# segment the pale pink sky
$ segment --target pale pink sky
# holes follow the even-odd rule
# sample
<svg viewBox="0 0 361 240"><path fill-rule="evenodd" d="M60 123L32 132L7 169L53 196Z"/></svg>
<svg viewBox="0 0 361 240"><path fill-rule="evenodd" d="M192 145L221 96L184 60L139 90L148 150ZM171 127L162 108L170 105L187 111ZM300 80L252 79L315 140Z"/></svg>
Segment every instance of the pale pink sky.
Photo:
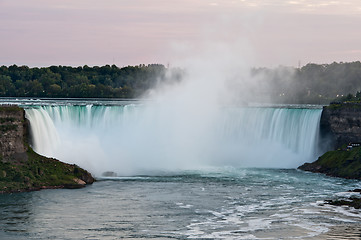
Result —
<svg viewBox="0 0 361 240"><path fill-rule="evenodd" d="M122 0L0 0L0 65L9 65L13 64L35 66L66 65L78 66L86 64L90 66L97 65L114 64L121 66L154 63L171 64L184 55L190 56L204 45L215 43L228 46L229 50L236 49L235 53L240 55L253 66L271 67L280 65L297 66L299 62L304 65L310 62L319 63L344 62L361 60L361 0L330 1L314 0L293 0L289 1L271 0Z"/></svg>

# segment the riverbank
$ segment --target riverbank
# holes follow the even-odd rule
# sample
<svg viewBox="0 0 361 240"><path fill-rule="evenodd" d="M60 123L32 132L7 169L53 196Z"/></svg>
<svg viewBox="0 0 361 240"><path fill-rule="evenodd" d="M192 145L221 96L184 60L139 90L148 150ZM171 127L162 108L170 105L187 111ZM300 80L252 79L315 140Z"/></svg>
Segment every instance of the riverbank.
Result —
<svg viewBox="0 0 361 240"><path fill-rule="evenodd" d="M306 163L299 167L298 169L315 173L321 173L333 177L337 177L349 179L354 179L361 180L361 147L355 147L351 148L345 147L335 151L331 151L327 152L321 156L318 160L312 163ZM339 197L335 196L333 199L323 201L327 204L337 206L345 206L352 207L356 209L361 209L361 195L359 194L349 197ZM360 192L360 189L353 189L355 190L350 190L350 192Z"/></svg>
<svg viewBox="0 0 361 240"><path fill-rule="evenodd" d="M87 184L92 184L95 180L90 173L78 166L64 163L58 160L42 156L34 152L28 143L29 136L27 123L23 109L16 106L7 105L5 106L0 106L0 193L8 193L30 191L45 189L64 188L79 188L83 187Z"/></svg>
<svg viewBox="0 0 361 240"><path fill-rule="evenodd" d="M315 173L321 173L333 177L361 180L361 121L361 104L358 102L346 102L342 103L338 102L334 102L329 105L324 107L321 117L320 128L321 137L327 142L331 142L331 145L334 150L325 153L314 162L310 163L306 163L299 167L298 169ZM350 197L341 197L336 196L332 199L323 201L326 204L337 206L347 206L357 209L361 209L361 195L357 194ZM350 192L356 192L360 189L355 189Z"/></svg>
<svg viewBox="0 0 361 240"><path fill-rule="evenodd" d="M332 177L339 177L349 179L356 179L361 180L361 147L349 148L345 148L327 152L321 156L318 160L312 163L306 163L298 168L298 169L315 173L320 173L325 174ZM356 209L361 209L361 195L357 194L350 197L340 197L336 196L332 199L323 201L327 204L335 206L345 206L352 207ZM355 189L349 191L359 193L361 190L359 189Z"/></svg>
<svg viewBox="0 0 361 240"><path fill-rule="evenodd" d="M28 160L23 162L9 163L0 162L0 193L8 193L19 192L34 191L44 189L67 188L79 188L83 187L87 184L93 184L94 179L89 172L75 165L67 164L55 159L48 158L35 153L30 147L27 152Z"/></svg>
<svg viewBox="0 0 361 240"><path fill-rule="evenodd" d="M346 146L342 148L334 151L329 151L324 154L320 157L315 162L309 163L305 163L297 169L318 173L322 173L334 177L338 177L350 179L357 179L361 180L361 147L346 148Z"/></svg>
<svg viewBox="0 0 361 240"><path fill-rule="evenodd" d="M338 177L352 179L361 179L361 115L361 104L358 102L333 102L328 106L324 106L323 109L320 122L320 131L322 142L330 146L321 146L331 148L331 150L325 153L314 162L310 163L305 163L297 169L318 173L322 173L334 177Z"/></svg>

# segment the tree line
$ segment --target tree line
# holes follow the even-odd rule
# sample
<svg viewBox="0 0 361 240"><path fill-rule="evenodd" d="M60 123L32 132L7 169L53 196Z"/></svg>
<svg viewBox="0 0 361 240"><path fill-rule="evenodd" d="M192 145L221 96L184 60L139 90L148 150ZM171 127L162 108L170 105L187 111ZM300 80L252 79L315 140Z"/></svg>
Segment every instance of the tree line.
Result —
<svg viewBox="0 0 361 240"><path fill-rule="evenodd" d="M350 97L354 96L361 91L361 64L359 60L355 62L323 64L315 64L311 63L304 66L302 68L286 67L281 66L274 69L260 68L251 70L254 77L259 76L265 76L265 81L263 82L268 90L265 94L271 97L274 101L282 103L306 103L327 104L332 101L342 101L346 96Z"/></svg>
<svg viewBox="0 0 361 240"><path fill-rule="evenodd" d="M143 93L165 79L166 75L166 67L160 64L150 64L148 65L129 66L120 68L114 65L107 65L100 67L96 66L90 67L86 65L81 67L57 66L53 66L41 68L30 68L26 66L20 66L14 65L0 67L0 97L37 97L60 98L91 98L95 97L100 98L131 98L138 97Z"/></svg>
<svg viewBox="0 0 361 240"><path fill-rule="evenodd" d="M137 98L160 83L179 82L187 76L186 70L175 68L170 69L160 64L150 64L148 65L129 66L121 68L111 65L90 67L86 65L81 67L59 66L53 66L40 68L14 65L0 67L0 97L37 97L60 98ZM284 103L327 103L341 99L346 96L350 97L361 91L361 63L359 61L347 63L317 64L310 63L300 68L282 66L275 68L253 68L250 72L250 81L256 81L253 97L250 101L257 101L262 98L269 102ZM208 91L206 87L198 91Z"/></svg>

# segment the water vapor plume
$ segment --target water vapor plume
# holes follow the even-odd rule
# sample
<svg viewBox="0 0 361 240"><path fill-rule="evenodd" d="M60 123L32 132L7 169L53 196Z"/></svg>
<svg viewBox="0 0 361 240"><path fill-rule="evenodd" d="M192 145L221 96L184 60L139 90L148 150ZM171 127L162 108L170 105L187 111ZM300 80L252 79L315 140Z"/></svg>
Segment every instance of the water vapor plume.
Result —
<svg viewBox="0 0 361 240"><path fill-rule="evenodd" d="M225 41L224 37L206 37L202 44L194 45L188 43L176 44L172 55L177 57L171 61L171 65L184 71L181 79L169 79L147 93L139 104L122 106L71 106L45 107L27 110L27 115L33 127L40 127L33 130L35 150L68 162L74 162L92 171L98 177L105 171L113 171L120 175L155 174L164 171L192 170L208 167L295 167L306 161L314 160L318 135L318 126L321 109L311 109L247 108L248 103L267 100L269 89L274 87L264 81L266 75L253 74L251 67L253 63L251 45L242 38L234 37ZM56 139L52 146L47 145L46 139ZM52 122L44 124L34 124L40 120ZM170 78L176 75L170 72L166 75ZM46 130L40 126L48 126ZM52 133L51 137L43 137Z"/></svg>

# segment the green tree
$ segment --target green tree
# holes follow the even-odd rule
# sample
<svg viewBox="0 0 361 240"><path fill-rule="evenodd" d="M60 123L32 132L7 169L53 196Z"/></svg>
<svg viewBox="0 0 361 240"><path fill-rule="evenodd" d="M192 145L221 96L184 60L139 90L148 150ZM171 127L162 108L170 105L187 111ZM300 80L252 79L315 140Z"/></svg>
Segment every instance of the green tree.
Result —
<svg viewBox="0 0 361 240"><path fill-rule="evenodd" d="M61 86L58 86L60 85L54 83L49 86L47 91L47 95L53 97L62 97L62 91Z"/></svg>
<svg viewBox="0 0 361 240"><path fill-rule="evenodd" d="M8 76L0 75L0 96L7 96L5 97L11 96L15 94L15 87L13 83L12 82L11 78Z"/></svg>
<svg viewBox="0 0 361 240"><path fill-rule="evenodd" d="M37 80L34 80L29 82L29 91L27 92L27 96L34 97L44 97L45 94L44 89L41 83Z"/></svg>

